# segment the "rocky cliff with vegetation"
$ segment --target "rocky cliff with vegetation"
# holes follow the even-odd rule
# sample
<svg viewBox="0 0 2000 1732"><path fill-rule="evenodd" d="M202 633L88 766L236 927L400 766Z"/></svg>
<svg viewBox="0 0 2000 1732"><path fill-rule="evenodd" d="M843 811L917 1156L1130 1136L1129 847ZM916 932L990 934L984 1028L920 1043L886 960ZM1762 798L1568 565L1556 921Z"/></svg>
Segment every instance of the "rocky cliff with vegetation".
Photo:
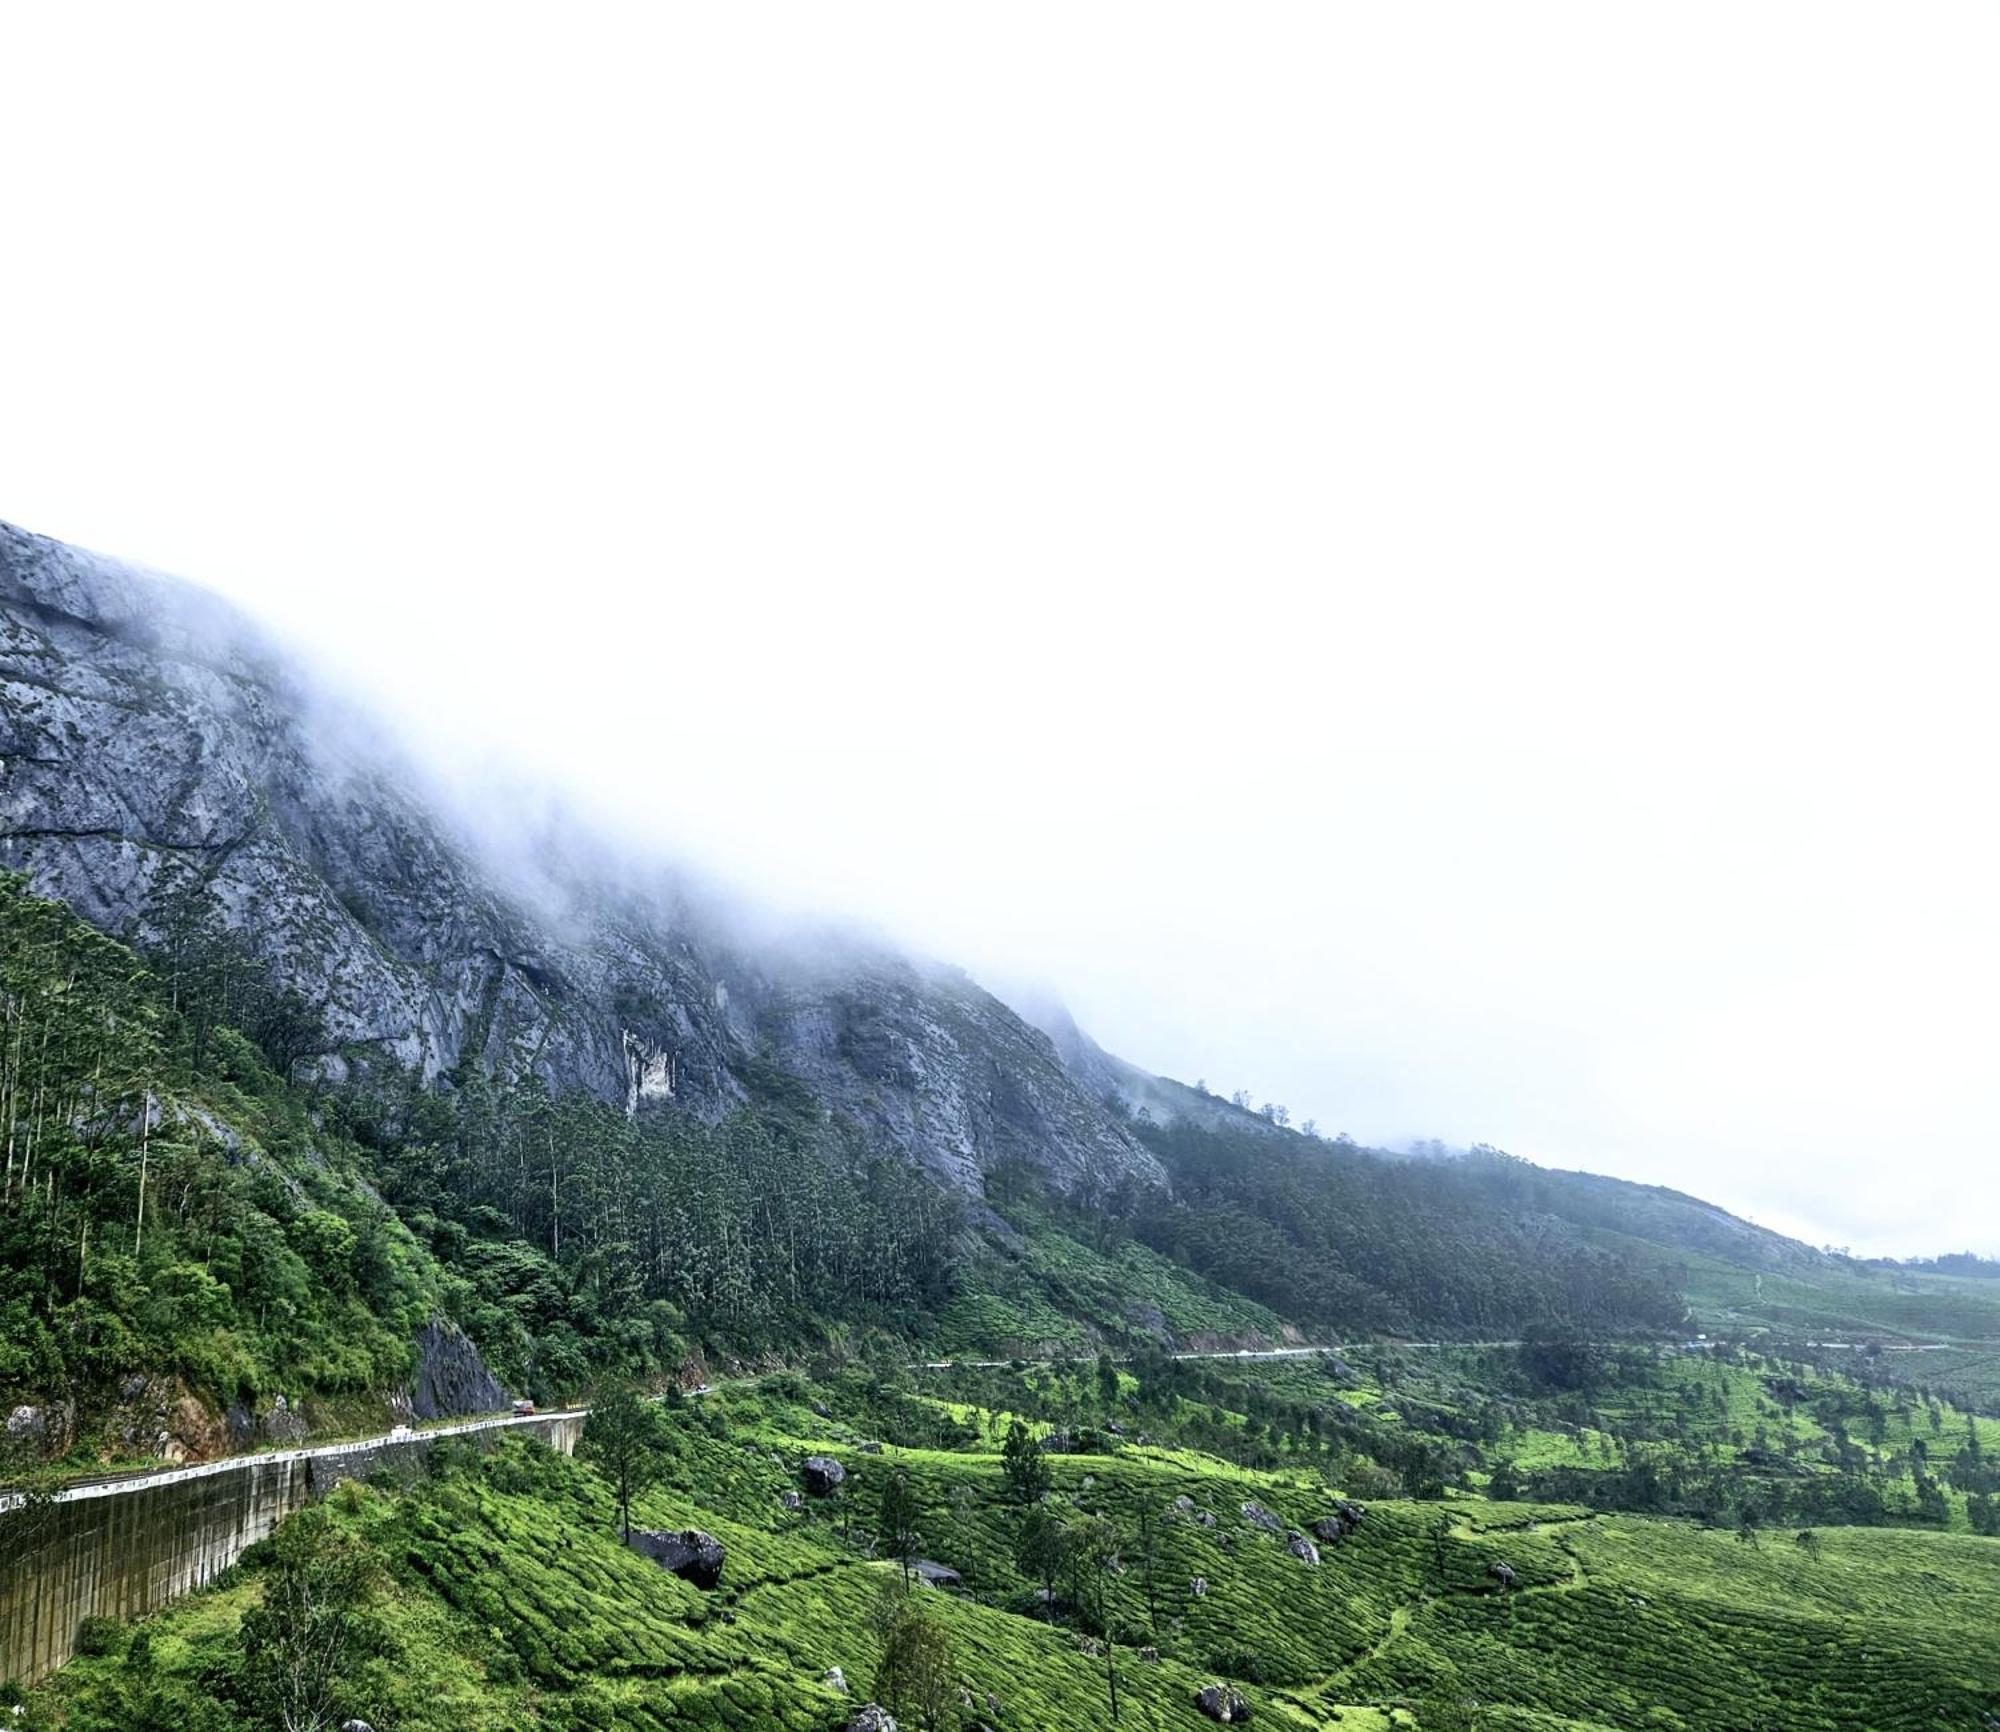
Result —
<svg viewBox="0 0 2000 1732"><path fill-rule="evenodd" d="M1049 1002L1003 1003L959 972L838 932L772 938L683 876L615 860L575 829L495 845L374 731L228 609L183 586L0 528L0 891L0 1486L3 1648L47 1682L0 1698L26 1732L711 1725L835 1732L1054 1725L1367 1727L1379 1732L1983 1725L2000 1707L1991 1642L2000 1476L2000 1287L1974 1259L1882 1267L1812 1250L1675 1191L1541 1168L1488 1148L1416 1161L1325 1139L1118 1059ZM512 1396L596 1402L577 1462L515 1440L483 1459L441 1442L413 1481L319 1488L279 1460L166 1474L157 1544L119 1528L139 1492L46 1493L106 1467L159 1469L498 1407ZM186 1486L289 1485L218 1511Z"/></svg>
<svg viewBox="0 0 2000 1732"><path fill-rule="evenodd" d="M1894 1284L1670 1192L1542 1169L1492 1152L1414 1163L1308 1135L1105 1053L1057 1004L1023 999L1018 1013L959 972L838 931L772 935L681 874L616 858L574 826L501 841L479 832L372 727L232 610L194 588L0 527L0 864L17 872L0 883L0 1114L8 1123L0 1389L23 1449L120 1459L168 1450L191 1456L356 1420L575 1394L609 1371L698 1380L706 1364L895 1342L897 1351L1018 1353L1283 1342L1363 1333L1502 1338L1541 1328L1658 1335L1686 1328L1691 1306L1785 1297L1796 1315L1899 1317Z"/></svg>
<svg viewBox="0 0 2000 1732"><path fill-rule="evenodd" d="M292 1076L336 1081L406 1071L426 1083L478 1074L502 1086L528 1076L632 1109L667 1101L712 1122L748 1099L750 1067L772 1061L808 1082L818 1100L861 1127L873 1146L909 1157L968 1193L1000 1162L1028 1161L1062 1188L1158 1175L1152 1155L1063 1068L1047 1039L963 976L839 934L751 943L735 933L726 906L663 869L627 870L572 833L506 852L486 848L449 820L393 746L226 606L199 591L0 525L0 858L101 928L159 952L197 935L234 940L276 996L262 1014Z"/></svg>

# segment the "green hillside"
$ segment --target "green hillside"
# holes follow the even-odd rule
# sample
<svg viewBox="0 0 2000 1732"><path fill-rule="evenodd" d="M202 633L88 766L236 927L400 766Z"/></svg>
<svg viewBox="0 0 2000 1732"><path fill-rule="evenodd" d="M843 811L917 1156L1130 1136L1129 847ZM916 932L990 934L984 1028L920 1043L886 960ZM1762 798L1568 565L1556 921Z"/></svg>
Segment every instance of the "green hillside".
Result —
<svg viewBox="0 0 2000 1732"><path fill-rule="evenodd" d="M835 1729L874 1687L902 1590L887 1508L909 1488L915 1553L961 1571L962 1590L908 1590L949 1651L941 1726L1110 1726L1106 1639L1124 1727L1202 1727L1196 1691L1231 1682L1266 1726L1359 1728L1974 1727L2000 1702L2000 1541L1960 1534L1860 1528L1765 1532L1474 1496L1378 1500L1310 1565L1285 1540L1329 1516L1365 1459L1297 1454L1270 1468L1136 1432L1194 1414L1243 1436L1261 1421L1210 1398L1161 1417L1158 1392L1087 1369L1055 1398L1091 1411L1099 1447L1040 1456L1052 1488L1045 1503L1023 1504L1007 1476L1008 1410L934 1394L954 1379L772 1378L661 1414L654 1450L661 1481L639 1498L633 1520L651 1528L701 1527L727 1549L720 1588L704 1593L620 1544L614 1499L599 1473L518 1442L485 1456L454 1450L419 1484L347 1487L332 1498L320 1548L349 1548L368 1586L348 1661L332 1681L329 1710L393 1728L764 1726ZM111 1731L170 1725L229 1732L265 1724L241 1630L280 1568L269 1546L224 1583L138 1628L94 1631L98 1651L28 1698L24 1727ZM1017 1558L1031 1507L1074 1535L1109 1532L1117 1562L1087 1578L1058 1563L1053 1610ZM831 1452L849 1468L837 1495L787 1510L803 1456ZM1033 1413L1051 1404L1016 1373L996 1373ZM853 1692L845 1698L822 1681L837 1665ZM926 1723L908 1698L902 1723Z"/></svg>
<svg viewBox="0 0 2000 1732"><path fill-rule="evenodd" d="M777 1065L746 1065L752 1096L720 1120L618 1107L469 1069L428 1086L374 1072L363 1086L288 1081L311 1008L271 989L232 938L177 901L163 938L142 957L10 877L0 881L1 1114L12 1122L0 1240L0 1401L57 1417L36 1438L77 1464L141 1457L164 1425L177 1451L208 1455L266 1430L281 1396L290 1422L323 1431L385 1418L412 1380L416 1332L433 1318L459 1325L506 1383L540 1399L568 1399L606 1376L698 1380L705 1369L862 1350L970 1357L1257 1345L1362 1334L1509 1335L1543 1323L1603 1336L1659 1336L1687 1312L1659 1245L1603 1242L1603 1229L1551 1208L1568 1179L1502 1158L1424 1167L1247 1130L1137 1130L1157 1144L1176 1189L1058 1192L1022 1166L996 1172L979 1210L872 1146Z"/></svg>
<svg viewBox="0 0 2000 1732"><path fill-rule="evenodd" d="M1206 1725L1196 1693L1226 1686L1266 1725L1340 1728L1981 1727L2000 1707L2000 1293L1966 1273L1867 1266L1763 1233L1684 1196L1482 1154L1411 1163L1239 1121L1132 1126L1173 1184L1056 1187L1026 1165L1001 1166L972 1201L881 1152L782 1066L746 1063L747 1096L719 1118L621 1107L468 1068L430 1084L375 1072L364 1086L294 1079L293 1039L310 1009L270 990L224 934L190 926L142 955L0 877L0 1119L10 1128L0 1229L0 1394L13 1479L177 1460L383 1424L402 1413L436 1327L535 1398L663 1396L636 1407L637 1523L713 1534L728 1556L719 1589L695 1588L620 1543L604 1466L617 1422L593 1418L580 1463L513 1441L489 1456L447 1445L419 1482L352 1485L291 1523L222 1582L136 1627L93 1625L78 1660L21 1702L20 1726L92 1732L366 1725L401 1729L842 1726L868 1689L899 1697L904 1726L1096 1726L1164 1727ZM827 1451L850 1470L837 1496L788 1507L804 1456ZM896 1533L963 1577L960 1590L904 1589ZM284 1705L302 1678L322 1682L316 1720ZM1326 1530L1343 1497L1367 1513Z"/></svg>
<svg viewBox="0 0 2000 1732"><path fill-rule="evenodd" d="M373 1192L353 1148L325 1131L249 1038L189 1011L129 950L91 929L61 905L26 895L19 880L0 875L0 1110L9 1131L0 1230L0 1402L34 1402L76 1416L55 1443L84 1455L131 1453L140 1440L119 1435L107 1411L127 1378L155 1379L196 1401L183 1442L218 1447L224 1409L310 1394L328 1425L347 1413L375 1417L374 1395L410 1380L416 1330L460 1297L405 1225ZM217 998L241 983L215 980Z"/></svg>

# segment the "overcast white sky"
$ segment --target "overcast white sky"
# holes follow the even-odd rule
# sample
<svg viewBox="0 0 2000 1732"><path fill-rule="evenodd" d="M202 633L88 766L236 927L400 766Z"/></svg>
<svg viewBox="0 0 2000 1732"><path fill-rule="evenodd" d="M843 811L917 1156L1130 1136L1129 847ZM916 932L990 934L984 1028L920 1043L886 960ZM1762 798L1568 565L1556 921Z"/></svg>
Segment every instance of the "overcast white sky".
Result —
<svg viewBox="0 0 2000 1732"><path fill-rule="evenodd" d="M1149 1067L1278 1100L1367 1141L1436 1135L1692 1189L1776 1226L1874 1251L2000 1250L1995 610L2000 419L2000 15L1989 4L1481 4L583 7L12 7L0 30L0 517L206 581L305 639L450 756L479 751L558 776L620 823L777 900L860 915L979 972L1048 979L1104 1043Z"/></svg>

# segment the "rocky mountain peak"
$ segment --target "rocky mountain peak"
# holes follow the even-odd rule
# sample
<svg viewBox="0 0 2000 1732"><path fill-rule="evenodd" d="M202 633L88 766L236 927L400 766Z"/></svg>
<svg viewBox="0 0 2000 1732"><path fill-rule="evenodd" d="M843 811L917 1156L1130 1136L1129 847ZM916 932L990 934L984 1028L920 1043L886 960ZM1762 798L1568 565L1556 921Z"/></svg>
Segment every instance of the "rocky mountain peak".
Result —
<svg viewBox="0 0 2000 1732"><path fill-rule="evenodd" d="M318 725L335 699L226 602L191 587L0 524L0 859L107 930L157 945L175 920L196 917L227 932L308 1015L295 1073L339 1079L394 1067L433 1083L477 1071L503 1079L537 1072L555 1089L580 1088L634 1110L687 1110L715 1119L745 1097L748 1070L760 1060L783 1067L879 1148L909 1157L969 1193L1001 1161L1029 1161L1062 1185L1160 1175L1152 1157L1041 1033L962 975L857 939L809 943L753 938L676 892L669 872L611 870L586 845L562 849L533 893L453 820L377 728Z"/></svg>

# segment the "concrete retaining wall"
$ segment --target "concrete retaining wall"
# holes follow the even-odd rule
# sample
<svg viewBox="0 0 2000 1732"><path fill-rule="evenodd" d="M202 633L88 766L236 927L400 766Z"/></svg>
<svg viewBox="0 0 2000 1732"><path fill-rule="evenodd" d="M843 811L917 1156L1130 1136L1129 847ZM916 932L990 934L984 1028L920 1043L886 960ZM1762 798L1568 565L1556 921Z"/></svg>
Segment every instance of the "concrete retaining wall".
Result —
<svg viewBox="0 0 2000 1732"><path fill-rule="evenodd" d="M574 1412L464 1422L400 1436L232 1459L70 1489L46 1506L25 1510L17 1496L0 1501L0 1680L37 1681L72 1657L80 1624L92 1616L130 1618L154 1611L214 1578L294 1510L344 1479L420 1466L429 1446L444 1437L492 1438L507 1430L522 1430L565 1454L574 1453L585 1414Z"/></svg>

